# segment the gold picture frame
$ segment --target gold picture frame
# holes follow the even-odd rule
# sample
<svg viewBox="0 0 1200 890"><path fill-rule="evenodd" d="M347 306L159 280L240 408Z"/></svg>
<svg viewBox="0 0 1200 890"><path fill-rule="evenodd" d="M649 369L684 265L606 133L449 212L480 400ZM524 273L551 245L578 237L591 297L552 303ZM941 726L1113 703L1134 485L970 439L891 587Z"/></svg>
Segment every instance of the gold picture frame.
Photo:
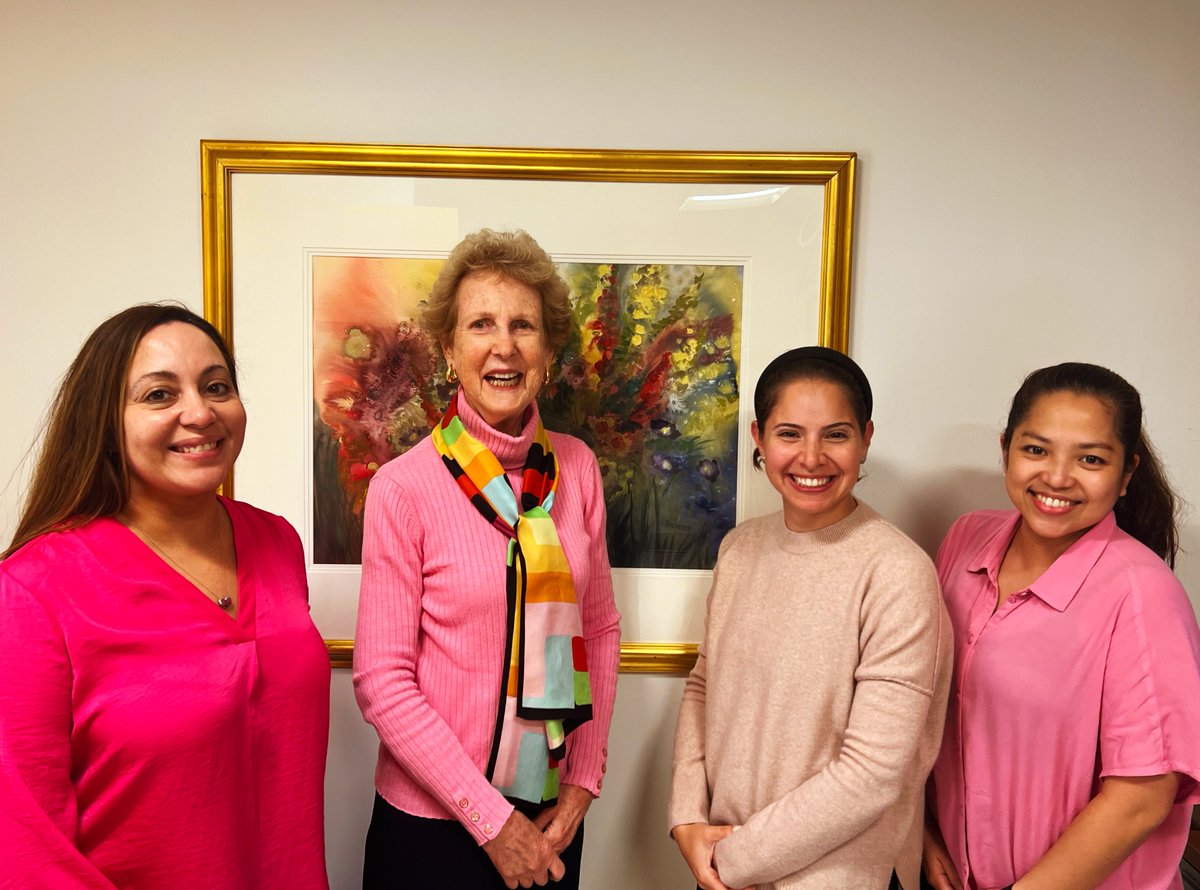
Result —
<svg viewBox="0 0 1200 890"><path fill-rule="evenodd" d="M204 313L238 353L234 319L234 182L239 175L366 177L492 181L579 183L651 183L696 184L723 189L734 200L775 200L771 193L802 185L820 190L819 276L814 342L846 351L848 343L853 226L857 158L854 153L734 152L511 148L203 140L200 144ZM621 649L621 671L631 673L685 674L696 660L695 642L625 642ZM325 641L335 667L349 667L353 641L340 638ZM226 493L233 493L233 477L226 482Z"/></svg>

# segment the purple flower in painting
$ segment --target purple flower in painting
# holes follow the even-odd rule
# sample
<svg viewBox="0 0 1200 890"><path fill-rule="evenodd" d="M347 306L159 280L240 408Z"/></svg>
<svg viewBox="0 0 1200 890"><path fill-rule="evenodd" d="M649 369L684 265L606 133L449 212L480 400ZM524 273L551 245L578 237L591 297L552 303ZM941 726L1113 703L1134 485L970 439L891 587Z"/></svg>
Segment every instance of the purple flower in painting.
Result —
<svg viewBox="0 0 1200 890"><path fill-rule="evenodd" d="M652 463L655 471L664 477L669 477L677 473L683 466L683 461L675 456L656 452L652 456Z"/></svg>
<svg viewBox="0 0 1200 890"><path fill-rule="evenodd" d="M717 461L712 459L705 458L698 461L697 468L699 475L710 482L714 482L720 477L720 470Z"/></svg>
<svg viewBox="0 0 1200 890"><path fill-rule="evenodd" d="M576 390L583 386L587 379L587 369L584 363L581 359L577 359L564 365L562 371L562 377L572 389Z"/></svg>
<svg viewBox="0 0 1200 890"><path fill-rule="evenodd" d="M651 420L649 425L651 430L658 436L669 439L674 439L679 437L680 433L677 427L671 422L663 418L656 418Z"/></svg>

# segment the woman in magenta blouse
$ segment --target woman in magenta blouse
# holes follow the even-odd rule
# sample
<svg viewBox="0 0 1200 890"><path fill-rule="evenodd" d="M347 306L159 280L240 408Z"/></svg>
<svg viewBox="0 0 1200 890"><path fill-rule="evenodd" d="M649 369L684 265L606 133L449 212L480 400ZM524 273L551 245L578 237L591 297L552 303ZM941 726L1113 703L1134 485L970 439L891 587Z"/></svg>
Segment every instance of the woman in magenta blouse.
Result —
<svg viewBox="0 0 1200 890"><path fill-rule="evenodd" d="M1174 497L1143 431L1138 392L1117 374L1096 365L1069 363L1032 372L1016 394L1002 438L1006 490L1016 510L969 513L954 523L936 560L955 635L954 682L941 752L932 776L925 858L925 877L936 890L1085 890L1164 890L1181 887L1179 867L1193 804L1200 799L1200 639L1191 603L1171 570L1177 548Z"/></svg>
<svg viewBox="0 0 1200 890"><path fill-rule="evenodd" d="M231 355L215 328L180 305L141 305L108 319L90 336L65 377L53 406L23 513L0 567L0 887L177 890L260 890L267 887L326 889L323 838L323 777L328 733L329 661L309 616L304 560L298 536L284 519L217 495L241 448L246 422Z"/></svg>

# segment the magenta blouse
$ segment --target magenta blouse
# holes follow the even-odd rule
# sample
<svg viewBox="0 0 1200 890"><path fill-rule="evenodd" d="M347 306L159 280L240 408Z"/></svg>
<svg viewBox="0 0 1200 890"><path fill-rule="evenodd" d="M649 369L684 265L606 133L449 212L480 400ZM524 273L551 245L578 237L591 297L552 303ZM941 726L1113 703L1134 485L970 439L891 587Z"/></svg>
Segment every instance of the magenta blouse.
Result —
<svg viewBox="0 0 1200 890"><path fill-rule="evenodd" d="M98 519L77 530L42 535L0 565L0 887L260 890L265 887L322 890L327 887L323 838L323 780L329 723L329 660L309 616L303 554L296 533L285 520L241 503L222 500L232 520L238 562L239 616L234 620L113 518Z"/></svg>

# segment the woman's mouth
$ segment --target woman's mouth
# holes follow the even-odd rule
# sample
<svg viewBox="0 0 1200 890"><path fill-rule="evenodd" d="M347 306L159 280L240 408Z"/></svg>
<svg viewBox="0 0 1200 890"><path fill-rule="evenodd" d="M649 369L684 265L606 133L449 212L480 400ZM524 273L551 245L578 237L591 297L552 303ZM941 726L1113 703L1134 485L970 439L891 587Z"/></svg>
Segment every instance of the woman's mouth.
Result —
<svg viewBox="0 0 1200 890"><path fill-rule="evenodd" d="M494 387L501 388L512 388L518 386L523 376L520 372L512 371L496 372L484 375L484 380Z"/></svg>
<svg viewBox="0 0 1200 890"><path fill-rule="evenodd" d="M1063 498L1061 498L1032 491L1029 492L1035 502L1043 512L1054 513L1061 513L1066 512L1081 502Z"/></svg>
<svg viewBox="0 0 1200 890"><path fill-rule="evenodd" d="M220 440L210 442L188 445L172 445L169 450L182 454L199 454L214 451L220 446Z"/></svg>
<svg viewBox="0 0 1200 890"><path fill-rule="evenodd" d="M817 490L825 488L832 483L834 477L830 476L817 477L789 475L789 480L797 487L809 490Z"/></svg>

